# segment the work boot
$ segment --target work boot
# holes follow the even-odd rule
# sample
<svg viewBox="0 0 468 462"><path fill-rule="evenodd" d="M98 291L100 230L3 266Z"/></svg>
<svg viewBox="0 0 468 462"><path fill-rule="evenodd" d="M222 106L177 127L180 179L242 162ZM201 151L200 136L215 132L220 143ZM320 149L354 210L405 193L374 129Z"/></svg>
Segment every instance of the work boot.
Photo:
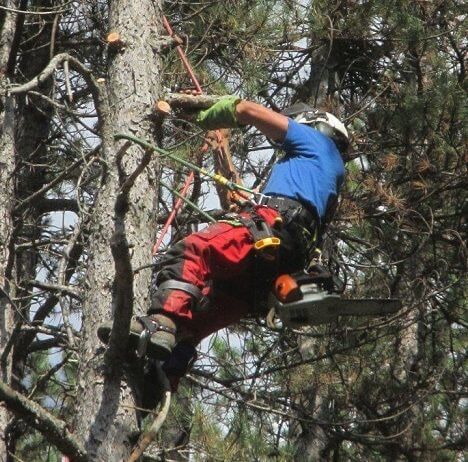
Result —
<svg viewBox="0 0 468 462"><path fill-rule="evenodd" d="M164 360L170 355L175 344L176 325L172 319L162 314L152 314L147 316L137 317L131 320L128 346L133 350L137 350L137 353L140 357L146 354L150 357L157 360ZM103 343L108 344L113 322L109 321L99 325L97 333L99 338Z"/></svg>

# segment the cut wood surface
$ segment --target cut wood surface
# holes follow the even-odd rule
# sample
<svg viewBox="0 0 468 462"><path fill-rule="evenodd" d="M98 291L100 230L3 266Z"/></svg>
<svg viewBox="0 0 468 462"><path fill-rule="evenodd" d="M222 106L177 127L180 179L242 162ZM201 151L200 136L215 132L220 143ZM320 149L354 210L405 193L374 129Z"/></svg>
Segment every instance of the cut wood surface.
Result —
<svg viewBox="0 0 468 462"><path fill-rule="evenodd" d="M115 32L110 32L107 36L107 42L110 47L115 48L120 48L125 45L119 33L114 31Z"/></svg>

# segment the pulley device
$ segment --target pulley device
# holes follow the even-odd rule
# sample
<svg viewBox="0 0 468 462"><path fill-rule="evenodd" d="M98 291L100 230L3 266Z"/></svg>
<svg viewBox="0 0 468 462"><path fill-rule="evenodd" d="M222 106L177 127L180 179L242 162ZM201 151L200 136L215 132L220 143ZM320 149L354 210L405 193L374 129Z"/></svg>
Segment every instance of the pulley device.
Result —
<svg viewBox="0 0 468 462"><path fill-rule="evenodd" d="M401 307L401 301L397 299L344 299L336 290L336 279L322 267L316 266L309 272L302 272L282 275L277 278L272 291L269 296L268 303L270 310L267 320L269 325L273 324L273 318L278 317L284 325L294 328L298 328L305 325L316 325L329 323L335 321L341 316L379 316L396 313Z"/></svg>

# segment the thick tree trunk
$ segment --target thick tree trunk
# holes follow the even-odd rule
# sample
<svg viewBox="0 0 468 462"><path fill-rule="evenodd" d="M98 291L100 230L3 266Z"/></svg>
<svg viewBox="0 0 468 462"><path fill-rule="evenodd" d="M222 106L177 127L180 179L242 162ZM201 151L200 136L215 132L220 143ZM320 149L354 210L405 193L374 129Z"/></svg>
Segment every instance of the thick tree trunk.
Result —
<svg viewBox="0 0 468 462"><path fill-rule="evenodd" d="M119 179L116 154L123 143L113 141L113 133L128 133L147 139L151 137L153 104L158 98L160 86L160 57L153 52L150 44L160 31L160 3L149 0L140 0L132 2L122 0L112 2L110 14L110 30L118 32L126 45L120 51L111 51L108 79L101 90L102 102L101 112L102 142L101 154L107 170L93 212L90 237L90 250L87 277L87 289L83 310L83 337L80 347L80 367L78 381L77 408L74 429L76 435L82 437L91 461L124 461L131 450L130 436L137 430L135 411L131 408L135 403L129 385L121 381L121 374L105 374L103 349L96 335L96 328L99 323L112 317L114 272L110 245L115 226L114 208L119 187ZM133 268L151 262L151 245L154 235L156 220L154 209L156 194L154 169L156 164L155 160L139 177L130 194L130 203L125 223L126 236L131 246L131 263ZM150 270L145 270L135 275L134 286L135 312L145 312L149 303L148 292L150 280ZM141 149L131 147L124 155L122 165L127 175L132 173L142 156Z"/></svg>
<svg viewBox="0 0 468 462"><path fill-rule="evenodd" d="M17 162L18 166L16 186L17 205L39 190L45 184L48 171L49 157L48 139L52 115L51 107L32 95L21 94L16 97L17 110L16 114L15 147L18 157ZM38 49L29 57L20 59L15 80L23 79L29 81L38 75L47 65L50 59L48 44L50 40L52 22L49 17L41 23L35 24L25 31L24 37L34 37L34 42ZM18 304L19 311L15 315L17 321L22 322L26 319L30 319L32 306L28 298L30 294L25 281L36 280L38 256L38 251L32 247L28 249L17 249L15 253L15 261L16 283L18 288L17 297L24 297L24 301ZM26 242L33 242L39 240L43 231L40 225L42 212L36 207L37 201L31 201L30 205L15 213L15 224L18 228L18 235ZM30 334L22 332L15 344L13 355L13 370L15 378L22 379L29 346L31 339ZM51 77L42 83L42 92L50 97L53 82ZM50 1L44 0L42 3L44 7L50 7ZM26 53L31 50L21 50Z"/></svg>
<svg viewBox="0 0 468 462"><path fill-rule="evenodd" d="M10 58L11 48L14 38L16 19L16 14L10 11L4 11L4 18L2 27L0 31L0 82L6 78L8 63ZM13 9L18 6L16 2L12 0L5 0L4 4L6 8Z"/></svg>
<svg viewBox="0 0 468 462"><path fill-rule="evenodd" d="M7 84L7 70L15 28L15 15L9 12L5 12L2 28L0 32L0 152L1 156L0 163L0 356L0 380L10 384L11 378L11 357L6 352L13 328L13 309L11 302L10 282L12 274L12 247L13 219L12 214L14 202L14 187L13 174L15 166L14 133L14 101L12 97L3 97L3 89ZM5 406L0 406L0 461L5 461L7 456L6 430L11 418ZM7 0L6 7L15 7L15 2Z"/></svg>
<svg viewBox="0 0 468 462"><path fill-rule="evenodd" d="M11 285L13 257L13 247L11 239L13 232L13 219L12 214L14 197L13 174L15 162L13 136L14 132L14 111L12 98L6 98L2 101L3 111L0 115L0 150L2 157L0 164L0 350L1 360L0 364L1 374L0 380L9 384L11 380L11 358L6 348L10 349L9 342L13 329L13 308L11 304L11 298L15 296L11 291ZM4 406L0 406L0 460L4 461L3 456L7 454L5 431L9 422L9 414Z"/></svg>

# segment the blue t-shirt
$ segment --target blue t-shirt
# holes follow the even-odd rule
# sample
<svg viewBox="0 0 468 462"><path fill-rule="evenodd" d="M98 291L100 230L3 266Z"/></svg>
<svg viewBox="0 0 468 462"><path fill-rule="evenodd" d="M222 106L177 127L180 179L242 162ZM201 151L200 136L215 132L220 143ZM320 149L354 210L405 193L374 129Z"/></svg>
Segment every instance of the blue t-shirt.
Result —
<svg viewBox="0 0 468 462"><path fill-rule="evenodd" d="M264 195L275 196L284 196L301 202L305 205L315 210L322 221L324 220L328 206L335 202L344 178L345 169L341 155L332 139L311 127L289 119L288 129L282 147L286 155L274 165L269 179L263 191Z"/></svg>

